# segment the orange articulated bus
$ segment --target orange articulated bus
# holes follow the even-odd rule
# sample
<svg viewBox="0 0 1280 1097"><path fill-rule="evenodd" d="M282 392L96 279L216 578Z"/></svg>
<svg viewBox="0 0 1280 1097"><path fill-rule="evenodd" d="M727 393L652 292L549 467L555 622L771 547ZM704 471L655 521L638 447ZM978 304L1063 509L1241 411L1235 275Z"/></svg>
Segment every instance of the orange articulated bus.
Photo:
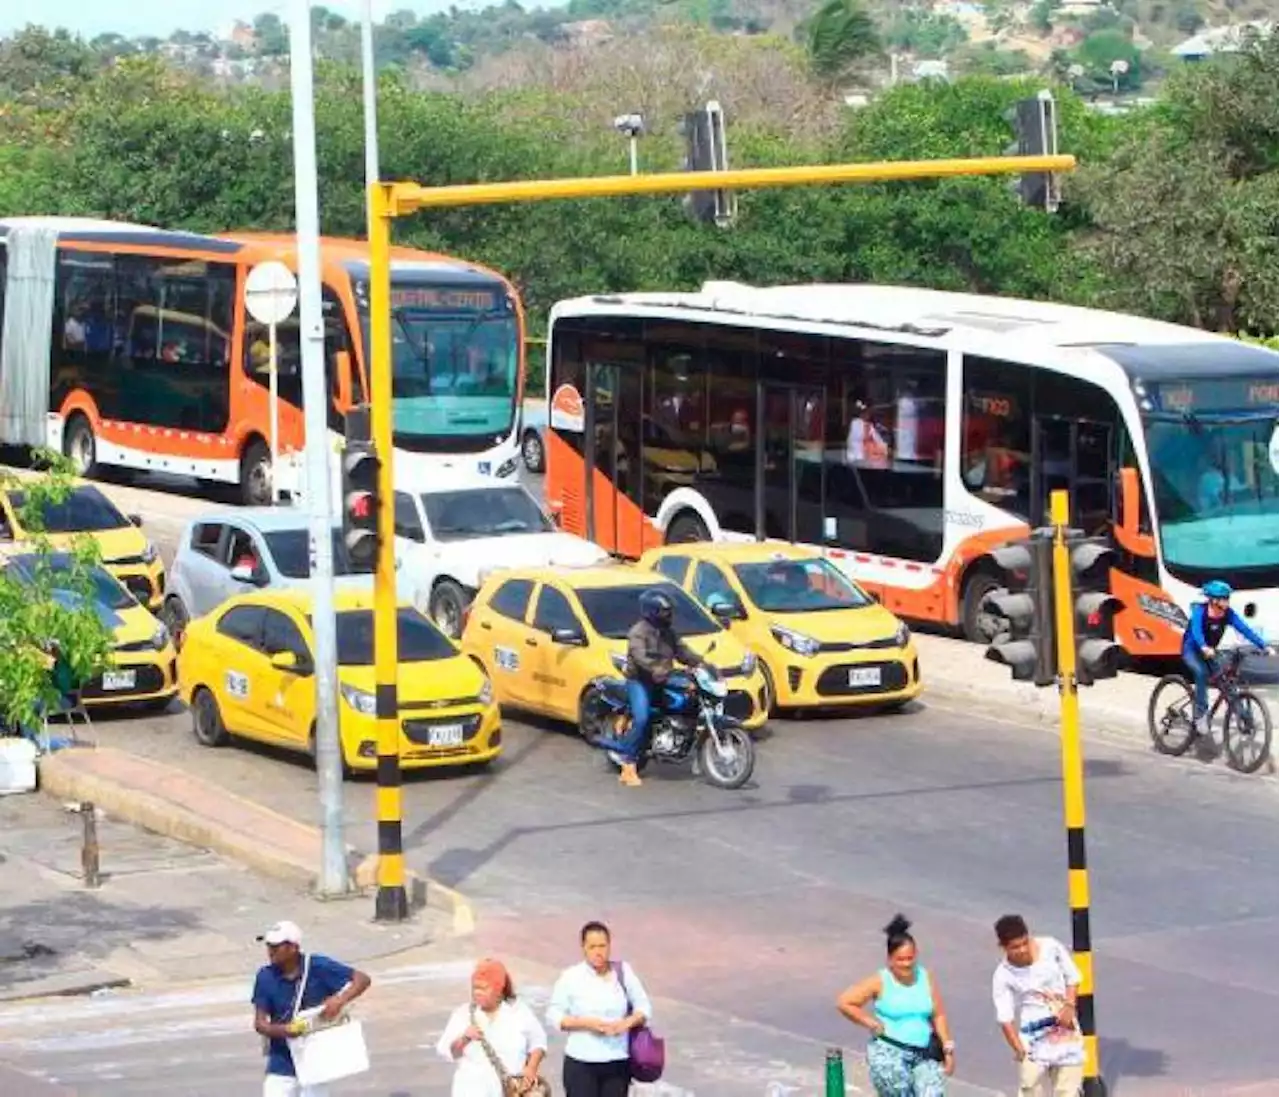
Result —
<svg viewBox="0 0 1280 1097"><path fill-rule="evenodd" d="M997 578L986 559L991 549L1046 523L1051 492L1069 491L1073 525L1110 540L1118 552L1110 586L1126 607L1114 620L1115 636L1134 657L1177 655L1190 606L1209 578L1225 578L1237 591L1232 604L1274 643L1278 626L1277 354L1206 332L1108 312L1036 302L873 285L747 286L721 282L693 291L602 295L559 302L552 309L548 337L547 499L565 527L618 554L635 558L651 545L697 540L778 539L815 545L901 617L954 626L975 641L988 641L995 623L981 609Z"/></svg>
<svg viewBox="0 0 1280 1097"><path fill-rule="evenodd" d="M236 487L245 503L262 504L271 499L269 332L249 315L244 304L244 280L255 265L274 259L296 271L296 244L293 236L239 233L205 236L124 223L67 218L0 219L0 314L4 320L0 360L0 444L47 445L68 455L83 476L105 466L171 473ZM393 404L397 477L412 479L442 467L461 467L492 476L515 476L525 359L523 309L513 286L499 274L475 263L406 247L392 253L393 376ZM329 431L341 434L345 412L380 395L369 391L368 248L364 241L324 238L320 245ZM304 431L298 310L278 327L279 465L273 475L279 491L300 493Z"/></svg>

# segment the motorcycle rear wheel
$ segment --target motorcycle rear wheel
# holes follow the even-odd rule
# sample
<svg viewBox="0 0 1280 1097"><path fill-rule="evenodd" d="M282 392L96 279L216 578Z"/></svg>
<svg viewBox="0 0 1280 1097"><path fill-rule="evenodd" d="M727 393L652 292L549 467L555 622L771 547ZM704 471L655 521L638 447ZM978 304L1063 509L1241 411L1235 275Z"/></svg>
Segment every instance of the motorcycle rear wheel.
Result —
<svg viewBox="0 0 1280 1097"><path fill-rule="evenodd" d="M707 782L715 787L728 790L739 789L749 781L753 773L755 761L755 745L748 733L740 727L730 727L722 730L721 734L728 740L728 749L722 754L714 737L708 734L701 744L699 761L702 776Z"/></svg>

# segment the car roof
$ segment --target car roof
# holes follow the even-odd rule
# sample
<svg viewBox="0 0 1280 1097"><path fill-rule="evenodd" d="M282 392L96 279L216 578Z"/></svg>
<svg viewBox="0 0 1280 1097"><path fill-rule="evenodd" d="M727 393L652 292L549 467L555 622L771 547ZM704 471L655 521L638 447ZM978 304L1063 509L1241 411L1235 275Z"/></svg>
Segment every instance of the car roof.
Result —
<svg viewBox="0 0 1280 1097"><path fill-rule="evenodd" d="M666 545L649 551L646 556L656 558L675 556L686 556L696 560L707 559L744 563L765 562L777 559L792 559L803 560L821 558L821 549L775 540L743 542L700 542Z"/></svg>
<svg viewBox="0 0 1280 1097"><path fill-rule="evenodd" d="M492 576L494 582L516 579L524 579L536 582L543 581L559 581L576 590L641 585L652 586L671 582L664 577L639 569L631 564L620 564L583 566L553 565L507 569L495 571Z"/></svg>
<svg viewBox="0 0 1280 1097"><path fill-rule="evenodd" d="M307 586L273 588L240 596L232 600L237 605L259 605L271 608L291 608L305 615L311 611L312 594ZM334 609L339 612L374 608L374 592L371 586L365 587L336 586L333 591ZM398 609L413 608L408 600L398 600Z"/></svg>
<svg viewBox="0 0 1280 1097"><path fill-rule="evenodd" d="M197 515L190 520L189 526L208 524L230 524L253 529L265 533L309 528L310 516L306 509L294 506L276 507L249 507L227 508L208 511ZM334 528L338 527L338 521L333 521Z"/></svg>

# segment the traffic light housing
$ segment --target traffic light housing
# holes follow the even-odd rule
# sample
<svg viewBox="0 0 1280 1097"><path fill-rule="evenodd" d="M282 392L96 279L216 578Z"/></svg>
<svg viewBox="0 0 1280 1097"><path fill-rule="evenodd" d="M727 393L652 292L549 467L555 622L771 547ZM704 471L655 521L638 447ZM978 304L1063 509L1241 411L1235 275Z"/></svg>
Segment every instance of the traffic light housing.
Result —
<svg viewBox="0 0 1280 1097"><path fill-rule="evenodd" d="M1018 100L1006 116L1014 131L1016 141L1007 148L1009 155L1026 156L1058 155L1058 143L1056 103L1050 91L1041 91L1037 96ZM1046 172L1022 174L1014 183L1017 194L1025 205L1052 213L1058 209L1061 199L1059 182L1054 174Z"/></svg>
<svg viewBox="0 0 1280 1097"><path fill-rule="evenodd" d="M1031 538L994 549L986 561L1000 573L1002 583L982 599L980 609L1000 619L998 632L986 650L987 659L1010 667L1014 681L1029 681L1040 687L1052 685L1057 681L1056 641L1052 560L1052 538L1044 531L1037 531Z"/></svg>
<svg viewBox="0 0 1280 1097"><path fill-rule="evenodd" d="M1086 538L1076 530L1067 535L1076 644L1076 680L1078 685L1087 686L1097 681L1116 677L1124 658L1123 648L1114 641L1113 624L1115 614L1123 608L1123 602L1110 593L1110 572L1116 561L1116 551L1105 538Z"/></svg>
<svg viewBox="0 0 1280 1097"><path fill-rule="evenodd" d="M378 527L381 501L379 494L380 462L370 436L368 406L359 406L346 415L345 442L341 457L343 542L351 571L357 573L373 573L376 569L380 545Z"/></svg>
<svg viewBox="0 0 1280 1097"><path fill-rule="evenodd" d="M714 100L708 102L704 108L687 113L684 117L681 127L686 144L685 171L723 172L728 169L727 143L724 114L720 104ZM696 222L726 227L733 222L737 212L737 198L734 192L723 190L709 190L690 192L684 200L685 209Z"/></svg>

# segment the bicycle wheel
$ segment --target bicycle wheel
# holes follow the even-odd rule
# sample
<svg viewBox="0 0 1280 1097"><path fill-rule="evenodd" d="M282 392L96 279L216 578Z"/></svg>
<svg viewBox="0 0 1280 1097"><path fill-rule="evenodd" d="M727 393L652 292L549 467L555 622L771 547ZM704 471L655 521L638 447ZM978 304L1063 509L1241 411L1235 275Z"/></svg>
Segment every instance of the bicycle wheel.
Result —
<svg viewBox="0 0 1280 1097"><path fill-rule="evenodd" d="M1154 746L1160 753L1174 757L1184 755L1195 739L1193 720L1193 692L1188 682L1179 675L1168 675L1160 679L1151 693L1148 711L1149 730Z"/></svg>
<svg viewBox="0 0 1280 1097"><path fill-rule="evenodd" d="M1251 692L1242 691L1233 698L1228 707L1224 723L1224 748L1229 766L1241 773L1253 773L1260 769L1270 755L1272 732L1271 716L1264 703Z"/></svg>

